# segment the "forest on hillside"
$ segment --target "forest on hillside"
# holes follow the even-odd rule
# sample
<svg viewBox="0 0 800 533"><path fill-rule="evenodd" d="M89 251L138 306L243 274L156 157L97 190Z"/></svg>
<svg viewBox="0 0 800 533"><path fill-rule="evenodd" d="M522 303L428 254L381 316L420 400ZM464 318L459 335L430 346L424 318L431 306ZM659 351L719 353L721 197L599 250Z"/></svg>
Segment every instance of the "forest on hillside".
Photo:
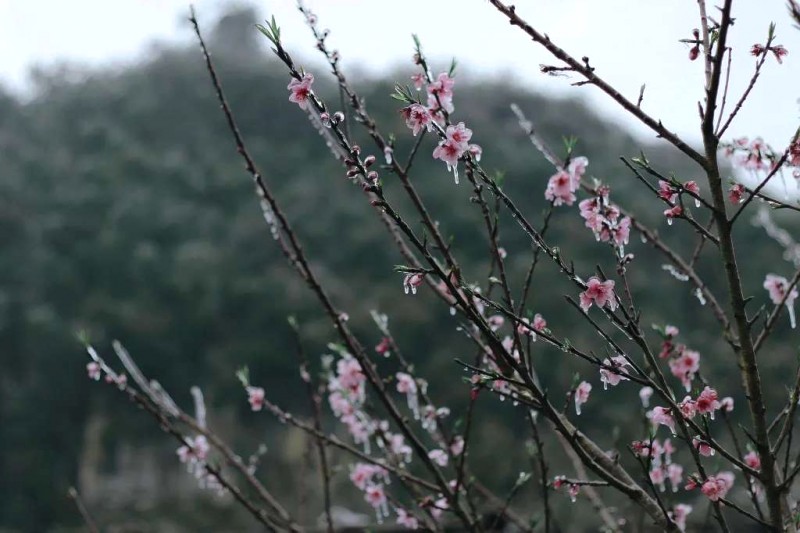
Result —
<svg viewBox="0 0 800 533"><path fill-rule="evenodd" d="M87 380L85 351L77 335L86 334L95 346L107 350L119 338L148 375L157 378L179 403L191 407L190 386L199 385L207 398L210 424L246 457L267 445L259 472L268 487L282 487L291 503L318 515L319 495L306 464L308 439L249 409L235 373L244 365L275 401L292 412L307 413L307 400L300 395L294 339L287 318L295 316L314 366L334 338L332 329L274 245L216 103L200 52L194 47L162 47L140 64L91 70L65 68L36 72L34 96L28 100L0 91L0 531L70 531L81 523L66 493L75 484L109 531L187 531L246 530L254 524L231 504L200 491L175 458L175 445L149 418L112 389ZM209 45L245 137L297 229L316 269L366 345L378 344L381 336L370 320L371 309L386 313L405 352L431 384L430 393L458 417L469 394L442 377L462 372L453 359L474 355L474 348L457 330L458 320L429 294L406 296L395 265L403 263L360 190L348 182L303 113L287 102L287 73L268 56L253 26L257 14L245 9L225 15L209 35ZM616 124L604 122L580 101L545 97L524 86L458 77L457 104L484 150L484 167L502 176L503 185L530 217L540 221L549 204L542 193L553 168L531 145L508 105L518 103L551 145L562 150L565 137L577 137L576 152L589 158L591 175L610 185L620 205L638 207L647 192L619 159L641 155L684 180L694 179L694 164L657 140L644 145ZM643 256L629 275L648 289L637 296L649 322L663 325L667 317L681 317L678 326L690 344L703 352L707 369L732 368L709 318L689 286L668 273L657 256L645 254L649 243L635 240L628 251ZM441 165L424 156L417 161L415 184L459 255L467 279L485 276L487 245L479 211L467 209L470 187L456 187ZM525 429L511 413L515 406L489 398L480 405L483 421L472 452L477 476L502 492L510 489L527 459ZM413 146L391 95L395 79L408 79L410 70L384 79L353 78L372 114L384 130L397 132L396 153L407 154ZM565 332L578 318L562 300L570 290L550 264L541 266L544 282L534 285L529 307ZM588 407L588 432L609 447L627 441L640 422L632 423L630 406L612 400L618 391L612 389L600 412ZM736 236L749 255L745 282L750 293L760 292L764 274L784 261L760 228L747 226ZM614 270L575 214L557 210L553 241L580 239L587 244L572 248L570 259L591 270L595 264ZM501 220L500 240L509 252L509 278L520 285L532 253L528 239L509 220ZM576 363L542 343L542 377L554 390L570 385ZM775 342L765 374L786 372L796 359L795 346ZM636 212L679 250L689 251L695 244L674 238L659 209ZM343 507L370 514L358 495L347 496L347 475L336 477ZM595 337L583 328L570 335L571 342L591 344ZM322 93L338 99L334 83L318 73ZM698 267L714 285L721 278L701 257ZM385 187L403 209L399 184L388 178ZM796 218L778 216L786 228L797 228ZM775 339L787 338L782 323ZM366 147L368 138L353 125ZM770 390L776 401L785 391Z"/></svg>

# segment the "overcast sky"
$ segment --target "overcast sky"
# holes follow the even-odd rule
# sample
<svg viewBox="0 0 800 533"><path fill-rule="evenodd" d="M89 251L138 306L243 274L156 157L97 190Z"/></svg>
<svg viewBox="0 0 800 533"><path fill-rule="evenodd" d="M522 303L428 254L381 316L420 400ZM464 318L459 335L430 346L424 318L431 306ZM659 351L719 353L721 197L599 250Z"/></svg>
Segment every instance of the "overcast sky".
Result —
<svg viewBox="0 0 800 533"><path fill-rule="evenodd" d="M439 59L442 69L453 55L470 73L503 76L537 90L565 96L580 95L588 99L600 113L641 134L650 134L616 109L613 103L592 87L573 88L565 78L550 78L539 73L540 63L553 63L547 53L506 22L486 0L305 0L331 32L331 44L340 50L346 67L359 64L376 73L410 59L412 52L411 33L418 33L429 56ZM643 108L670 128L695 138L698 125L696 102L702 97L702 64L687 61L688 47L677 40L689 37L698 20L696 0L517 0L517 12L575 56L588 55L597 73L634 101L643 82L647 84ZM189 11L187 0L0 0L0 83L24 95L27 71L33 65L48 66L63 60L93 65L134 61L146 56L148 46L155 41L190 41L191 33L181 21ZM800 122L800 31L791 27L783 0L737 0L734 5L732 96L737 98L751 76L754 60L747 52L753 43L765 41L769 21L777 22L777 40L791 51L782 66L770 59L753 96L730 131L734 136L760 134L780 149ZM313 44L292 0L262 0L255 3L263 16L276 15L289 50L313 58ZM195 0L199 20L209 29L218 15L234 2L227 0Z"/></svg>

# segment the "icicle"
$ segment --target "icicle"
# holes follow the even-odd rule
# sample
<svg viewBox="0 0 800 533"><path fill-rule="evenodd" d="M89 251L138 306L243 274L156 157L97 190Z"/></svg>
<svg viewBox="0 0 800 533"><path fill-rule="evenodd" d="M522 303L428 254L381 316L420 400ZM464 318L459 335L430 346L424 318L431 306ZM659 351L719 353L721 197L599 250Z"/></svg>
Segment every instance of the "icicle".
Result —
<svg viewBox="0 0 800 533"><path fill-rule="evenodd" d="M796 318L794 309L793 305L790 305L787 301L786 305L788 312L789 315L791 328L794 329L796 328Z"/></svg>
<svg viewBox="0 0 800 533"><path fill-rule="evenodd" d="M699 208L701 207L701 203L699 199L697 198L695 198L695 202L694 202L696 207Z"/></svg>
<svg viewBox="0 0 800 533"><path fill-rule="evenodd" d="M667 223L670 227L673 223L673 221L672 217L668 217L667 219Z"/></svg>
<svg viewBox="0 0 800 533"><path fill-rule="evenodd" d="M694 292L695 296L696 296L700 303L703 307L706 303L705 297L703 296L702 291L698 288L696 288Z"/></svg>

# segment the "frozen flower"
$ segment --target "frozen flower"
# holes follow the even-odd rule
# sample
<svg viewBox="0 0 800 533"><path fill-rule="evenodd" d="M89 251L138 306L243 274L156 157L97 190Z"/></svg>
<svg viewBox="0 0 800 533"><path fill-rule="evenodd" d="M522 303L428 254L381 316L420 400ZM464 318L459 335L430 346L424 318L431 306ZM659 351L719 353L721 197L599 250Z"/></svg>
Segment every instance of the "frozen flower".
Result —
<svg viewBox="0 0 800 533"><path fill-rule="evenodd" d="M791 327L794 329L796 325L794 309L794 302L798 295L798 291L795 286L789 292L789 283L786 278L773 274L767 274L763 286L769 293L770 298L773 303L777 305L782 302L786 305L789 315Z"/></svg>
<svg viewBox="0 0 800 533"><path fill-rule="evenodd" d="M405 527L408 529L415 530L419 528L419 521L415 516L404 509L400 508L396 508L397 520L397 524Z"/></svg>
<svg viewBox="0 0 800 533"><path fill-rule="evenodd" d="M642 405L645 408L649 408L650 399L655 391L649 386L645 386L640 389L639 394Z"/></svg>
<svg viewBox="0 0 800 533"><path fill-rule="evenodd" d="M567 171L572 181L572 189L576 191L580 184L580 181L585 172L588 165L588 159L582 155L571 159L567 168Z"/></svg>
<svg viewBox="0 0 800 533"><path fill-rule="evenodd" d="M455 81L446 73L441 73L436 79L428 85L427 90L430 96L436 98L441 105L448 113L452 113L454 109L452 102L453 96L453 88Z"/></svg>
<svg viewBox="0 0 800 533"><path fill-rule="evenodd" d="M704 495L712 501L717 501L725 497L732 486L734 481L734 475L730 472L721 472L714 476L709 476L706 481L702 484L701 489Z"/></svg>
<svg viewBox="0 0 800 533"><path fill-rule="evenodd" d="M691 389L691 383L699 369L700 354L696 351L690 350L684 347L681 351L678 357L674 358L669 361L669 366L671 371L674 376L680 379L687 392Z"/></svg>
<svg viewBox="0 0 800 533"><path fill-rule="evenodd" d="M494 315L487 318L487 323L492 331L496 331L504 325L505 321L504 317L500 315Z"/></svg>
<svg viewBox="0 0 800 533"><path fill-rule="evenodd" d="M594 304L601 308L607 306L612 313L618 306L614 290L615 283L613 280L601 281L596 276L592 276L586 283L586 290L580 294L580 306L585 312Z"/></svg>
<svg viewBox="0 0 800 533"><path fill-rule="evenodd" d="M403 282L404 290L405 294L416 294L418 287L423 283L424 279L424 274L417 272L415 273L410 273L406 274Z"/></svg>
<svg viewBox="0 0 800 533"><path fill-rule="evenodd" d="M382 484L377 484L373 485L370 485L365 488L364 499L378 512L379 516L384 515L384 516L388 515L387 502L386 494Z"/></svg>
<svg viewBox="0 0 800 533"><path fill-rule="evenodd" d="M668 224L671 225L673 219L682 215L683 211L682 207L679 205L670 208L664 211L664 215L667 219Z"/></svg>
<svg viewBox="0 0 800 533"><path fill-rule="evenodd" d="M460 122L456 125L451 125L446 128L446 139L453 141L465 151L469 149L469 145L468 141L472 138L472 130L468 129L463 122Z"/></svg>
<svg viewBox="0 0 800 533"><path fill-rule="evenodd" d="M663 492L665 491L665 485L666 477L664 469L660 467L656 467L650 470L649 475L650 480L654 486L658 486L660 491Z"/></svg>
<svg viewBox="0 0 800 533"><path fill-rule="evenodd" d="M576 199L574 192L575 190L572 185L572 178L567 172L560 170L549 179L545 192L545 198L556 206L564 204L571 206Z"/></svg>
<svg viewBox="0 0 800 533"><path fill-rule="evenodd" d="M448 463L448 456L446 452L440 449L434 449L429 452L428 455L429 458L440 467L445 467Z"/></svg>
<svg viewBox="0 0 800 533"><path fill-rule="evenodd" d="M724 397L720 402L720 408L723 412L728 413L732 412L734 408L734 402L732 397Z"/></svg>
<svg viewBox="0 0 800 533"><path fill-rule="evenodd" d="M682 480L683 471L683 467L676 463L672 463L667 466L667 476L669 479L673 492L677 492Z"/></svg>
<svg viewBox="0 0 800 533"><path fill-rule="evenodd" d="M450 445L450 451L453 456L459 456L463 452L465 445L464 439L460 436L455 436L452 441Z"/></svg>
<svg viewBox="0 0 800 533"><path fill-rule="evenodd" d="M583 381L578 386L575 390L574 395L574 399L576 414L579 415L581 414L581 405L585 404L588 401L592 386L589 382Z"/></svg>
<svg viewBox="0 0 800 533"><path fill-rule="evenodd" d="M657 406L650 412L650 419L653 424L666 425L674 436L676 434L675 427L675 421L670 409L665 407Z"/></svg>
<svg viewBox="0 0 800 533"><path fill-rule="evenodd" d="M743 457L745 464L751 468L755 470L761 470L761 464L759 455L755 451L750 451Z"/></svg>
<svg viewBox="0 0 800 533"><path fill-rule="evenodd" d="M391 343L390 339L387 337L383 337L378 345L376 345L375 350L377 353L387 357L390 355Z"/></svg>
<svg viewBox="0 0 800 533"><path fill-rule="evenodd" d="M670 517L678 528L682 532L686 530L686 520L688 515L692 512L693 508L691 505L683 504L677 504L670 513Z"/></svg>
<svg viewBox="0 0 800 533"><path fill-rule="evenodd" d="M696 403L692 400L690 396L686 396L678 405L678 407L684 419L691 419L695 417L697 413Z"/></svg>
<svg viewBox="0 0 800 533"><path fill-rule="evenodd" d="M307 72L300 80L296 79L292 79L287 87L290 91L289 101L296 103L300 108L305 110L307 107L307 103L311 93L311 86L314 81L314 76Z"/></svg>
<svg viewBox="0 0 800 533"><path fill-rule="evenodd" d="M782 45L778 45L776 46L770 47L770 51L772 52L779 64L782 64L782 58L788 54L788 50Z"/></svg>
<svg viewBox="0 0 800 533"><path fill-rule="evenodd" d="M406 126L412 130L412 134L415 136L423 129L427 129L428 131L432 131L432 118L428 109L420 104L415 103L402 109L401 114L406 123Z"/></svg>
<svg viewBox="0 0 800 533"><path fill-rule="evenodd" d="M715 455L715 450L704 440L698 437L694 437L692 440L693 447L697 450L700 455L707 457Z"/></svg>
<svg viewBox="0 0 800 533"><path fill-rule="evenodd" d="M426 81L424 73L417 73L410 76L415 88L418 92L424 86Z"/></svg>
<svg viewBox="0 0 800 533"><path fill-rule="evenodd" d="M456 184L458 183L458 176L457 165L459 158L463 155L466 150L467 149L453 139L445 139L435 148L432 155L435 159L439 159L446 163L448 171L453 171L454 173Z"/></svg>
<svg viewBox="0 0 800 533"><path fill-rule="evenodd" d="M620 381L629 379L621 373L628 366L628 362L622 355L604 359L603 364L605 367L600 369L600 378L604 385L604 390L607 390L608 385L614 386L618 385Z"/></svg>
<svg viewBox="0 0 800 533"><path fill-rule="evenodd" d="M263 408L265 400L265 393L264 389L260 387L255 387L249 386L245 389L248 395L248 401L253 411L259 411Z"/></svg>
<svg viewBox="0 0 800 533"><path fill-rule="evenodd" d="M713 388L706 386L696 400L695 403L698 414L703 415L708 414L713 421L715 411L720 408L720 403L718 400L718 394Z"/></svg>
<svg viewBox="0 0 800 533"><path fill-rule="evenodd" d="M99 381L102 373L100 364L94 361L90 361L86 366L87 373L89 378L96 381Z"/></svg>

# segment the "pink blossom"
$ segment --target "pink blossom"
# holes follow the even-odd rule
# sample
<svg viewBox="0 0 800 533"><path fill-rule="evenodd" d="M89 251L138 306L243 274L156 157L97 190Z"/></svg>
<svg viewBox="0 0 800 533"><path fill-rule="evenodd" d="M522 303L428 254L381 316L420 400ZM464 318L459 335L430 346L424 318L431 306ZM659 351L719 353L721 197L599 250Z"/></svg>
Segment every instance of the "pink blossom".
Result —
<svg viewBox="0 0 800 533"><path fill-rule="evenodd" d="M376 465L365 463L358 463L350 469L350 480L356 487L362 491L366 489L368 485L372 484L372 481L375 476L384 472L382 468Z"/></svg>
<svg viewBox="0 0 800 533"><path fill-rule="evenodd" d="M455 81L446 73L440 73L436 80L432 82L428 85L427 90L430 96L438 99L438 101L441 105L448 113L452 113L454 109L452 102L453 94L453 88Z"/></svg>
<svg viewBox="0 0 800 533"><path fill-rule="evenodd" d="M649 477L654 486L658 486L661 492L665 492L665 484L666 478L665 471L662 467L657 467L652 469L649 473Z"/></svg>
<svg viewBox="0 0 800 533"><path fill-rule="evenodd" d="M650 412L650 419L653 424L666 425L674 436L676 434L675 427L675 421L670 409L665 407L657 406Z"/></svg>
<svg viewBox="0 0 800 533"><path fill-rule="evenodd" d="M89 378L96 381L99 381L102 373L100 364L94 361L90 361L86 366L87 373Z"/></svg>
<svg viewBox="0 0 800 533"><path fill-rule="evenodd" d="M426 82L425 74L421 73L416 73L411 76L411 79L417 91L421 90Z"/></svg>
<svg viewBox="0 0 800 533"><path fill-rule="evenodd" d="M448 170L454 172L456 183L458 183L457 162L467 149L457 142L451 139L445 139L435 148L432 155L434 159L439 159L446 163Z"/></svg>
<svg viewBox="0 0 800 533"><path fill-rule="evenodd" d="M782 45L778 45L776 46L770 47L770 51L771 51L780 65L783 61L782 58L788 54L788 50Z"/></svg>
<svg viewBox="0 0 800 533"><path fill-rule="evenodd" d="M366 379L360 364L356 359L349 355L340 359L337 363L337 378L339 384L343 389L359 395Z"/></svg>
<svg viewBox="0 0 800 533"><path fill-rule="evenodd" d="M432 118L428 109L420 104L415 103L401 110L401 114L406 123L406 126L412 130L412 134L415 136L423 129L427 129L428 131L432 131Z"/></svg>
<svg viewBox="0 0 800 533"><path fill-rule="evenodd" d="M700 455L707 457L715 455L715 450L704 440L698 437L694 437L692 440L693 447L697 450Z"/></svg>
<svg viewBox="0 0 800 533"><path fill-rule="evenodd" d="M480 162L482 155L483 151L481 146L476 144L468 144L468 150L470 154L475 160L475 161Z"/></svg>
<svg viewBox="0 0 800 533"><path fill-rule="evenodd" d="M504 325L505 321L504 317L501 315L494 315L487 318L487 323L492 331L496 331Z"/></svg>
<svg viewBox="0 0 800 533"><path fill-rule="evenodd" d="M307 107L308 100L311 94L311 86L314 81L314 76L307 72L300 80L292 79L287 87L290 91L289 101L297 103L300 108L305 110Z"/></svg>
<svg viewBox="0 0 800 533"><path fill-rule="evenodd" d="M575 190L572 185L572 178L567 172L560 170L549 179L545 194L545 198L556 206L564 204L571 206L576 199L574 192Z"/></svg>
<svg viewBox="0 0 800 533"><path fill-rule="evenodd" d="M680 330L676 327L672 325L666 325L664 329L666 336L672 338L678 335Z"/></svg>
<svg viewBox="0 0 800 533"><path fill-rule="evenodd" d="M450 445L450 451L453 456L459 456L463 452L465 445L465 440L461 436L457 436L453 438L453 439Z"/></svg>
<svg viewBox="0 0 800 533"><path fill-rule="evenodd" d="M751 46L750 54L756 57L766 52L764 46L758 43L757 43Z"/></svg>
<svg viewBox="0 0 800 533"><path fill-rule="evenodd" d="M668 182L660 179L658 183L659 187L659 191L658 193L659 197L673 205L677 201L678 191Z"/></svg>
<svg viewBox="0 0 800 533"><path fill-rule="evenodd" d="M416 383L414 379L411 375L401 372L396 373L397 383L397 391L403 394L417 394L417 387Z"/></svg>
<svg viewBox="0 0 800 533"><path fill-rule="evenodd" d="M732 397L724 397L720 402L720 408L723 412L728 413L732 412L734 408L734 401Z"/></svg>
<svg viewBox="0 0 800 533"><path fill-rule="evenodd" d="M570 484L568 488L568 492L570 499L572 503L575 503L579 494L580 490L580 486L576 484L572 483L574 484Z"/></svg>
<svg viewBox="0 0 800 533"><path fill-rule="evenodd" d="M672 373L676 378L680 379L687 392L691 389L691 384L695 375L699 369L699 364L700 356L699 352L687 349L684 347L677 358L669 360L669 366Z"/></svg>
<svg viewBox="0 0 800 533"><path fill-rule="evenodd" d="M249 386L245 389L248 395L248 401L253 411L259 411L263 408L265 400L265 393L264 389L260 387L255 387Z"/></svg>
<svg viewBox="0 0 800 533"><path fill-rule="evenodd" d="M586 283L586 290L580 294L580 306L586 313L593 303L601 308L607 306L612 313L618 306L614 290L615 283L613 280L601 281L596 276L592 276Z"/></svg>
<svg viewBox="0 0 800 533"><path fill-rule="evenodd" d="M552 483L552 486L554 490L559 490L566 482L566 476L560 475L559 476L555 476Z"/></svg>
<svg viewBox="0 0 800 533"><path fill-rule="evenodd" d="M788 310L790 321L790 326L794 329L796 325L794 309L794 302L799 294L797 288L793 287L789 292L789 281L784 277L773 274L767 274L763 286L769 293L770 298L773 303L777 305L783 301Z"/></svg>
<svg viewBox="0 0 800 533"><path fill-rule="evenodd" d="M615 386L621 381L630 379L625 376L622 373L629 364L625 358L626 357L620 355L605 359L603 363L606 367L610 367L613 369L605 368L600 368L600 378L604 385L604 390L607 390L608 385Z"/></svg>
<svg viewBox="0 0 800 533"><path fill-rule="evenodd" d="M445 467L448 463L448 456L446 452L440 449L434 449L429 452L428 455L429 458L440 467Z"/></svg>
<svg viewBox="0 0 800 533"><path fill-rule="evenodd" d="M387 502L386 495L382 484L368 485L365 490L365 499L374 509L379 509L385 506Z"/></svg>
<svg viewBox="0 0 800 533"><path fill-rule="evenodd" d="M686 396L678 405L678 407L684 419L691 419L695 417L697 413L697 408L695 403L690 396Z"/></svg>
<svg viewBox="0 0 800 533"><path fill-rule="evenodd" d="M754 451L750 451L743 457L745 464L751 468L755 470L761 470L761 463L759 455Z"/></svg>
<svg viewBox="0 0 800 533"><path fill-rule="evenodd" d="M616 226L611 228L610 231L615 244L620 247L628 244L629 240L631 221L630 217L624 217Z"/></svg>
<svg viewBox="0 0 800 533"><path fill-rule="evenodd" d="M576 414L579 415L581 414L581 405L585 404L588 401L592 386L589 382L583 381L578 386L575 390L574 395L574 399Z"/></svg>
<svg viewBox="0 0 800 533"><path fill-rule="evenodd" d="M396 508L397 520L397 524L405 527L408 529L415 530L419 528L419 521L415 516L404 509L400 508Z"/></svg>
<svg viewBox="0 0 800 533"><path fill-rule="evenodd" d="M667 476L669 479L673 492L677 492L682 480L683 471L683 467L677 463L673 463L668 465L667 470Z"/></svg>
<svg viewBox="0 0 800 533"><path fill-rule="evenodd" d="M649 386L645 386L640 389L639 394L640 399L643 407L645 408L649 407L650 399L655 391Z"/></svg>
<svg viewBox="0 0 800 533"><path fill-rule="evenodd" d="M732 486L734 481L734 475L730 472L721 472L714 476L709 476L706 481L702 484L701 489L704 495L712 501L717 501L725 497Z"/></svg>
<svg viewBox="0 0 800 533"><path fill-rule="evenodd" d="M671 224L673 218L680 217L683 213L683 208L679 205L670 208L664 211L664 215L667 219L668 224Z"/></svg>
<svg viewBox="0 0 800 533"><path fill-rule="evenodd" d="M424 279L424 273L415 272L406 274L403 283L404 290L405 294L416 294L418 287L423 283Z"/></svg>
<svg viewBox="0 0 800 533"><path fill-rule="evenodd" d="M391 343L390 339L387 337L383 337L378 345L376 345L375 350L377 353L387 357L390 355Z"/></svg>
<svg viewBox="0 0 800 533"><path fill-rule="evenodd" d="M567 168L567 171L571 178L573 190L577 190L580 184L580 181L585 172L588 165L588 157L580 156L571 159Z"/></svg>
<svg viewBox="0 0 800 533"><path fill-rule="evenodd" d="M683 188L688 192L689 192L695 195L699 195L700 194L700 190L698 184L694 181L688 181L683 184Z"/></svg>
<svg viewBox="0 0 800 533"><path fill-rule="evenodd" d="M670 517L678 528L682 532L686 530L686 522L688 515L692 512L693 508L691 505L683 504L677 504L670 513Z"/></svg>
<svg viewBox="0 0 800 533"><path fill-rule="evenodd" d="M468 129L463 122L460 122L456 125L451 125L446 128L446 138L454 142L465 151L469 149L469 141L472 136L472 130Z"/></svg>
<svg viewBox="0 0 800 533"><path fill-rule="evenodd" d="M698 414L702 415L709 414L711 419L713 420L715 411L720 408L720 403L717 398L718 398L717 392L713 388L706 386L698 397L695 402Z"/></svg>

